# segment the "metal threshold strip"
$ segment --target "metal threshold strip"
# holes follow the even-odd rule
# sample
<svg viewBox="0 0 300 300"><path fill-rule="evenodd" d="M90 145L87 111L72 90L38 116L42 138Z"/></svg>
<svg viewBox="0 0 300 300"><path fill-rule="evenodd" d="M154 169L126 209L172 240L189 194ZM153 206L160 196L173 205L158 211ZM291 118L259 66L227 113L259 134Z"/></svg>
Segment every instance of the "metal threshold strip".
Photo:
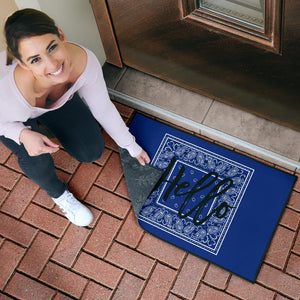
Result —
<svg viewBox="0 0 300 300"><path fill-rule="evenodd" d="M279 154L243 140L226 133L220 131L207 126L196 122L189 119L156 106L143 101L136 98L115 90L108 88L108 91L111 96L117 97L117 101L121 103L129 106L133 108L142 110L145 109L149 112L154 112L162 117L166 117L170 120L178 121L181 123L193 128L203 135L207 134L214 137L217 141L219 137L223 141L227 141L256 152L259 155L263 155L265 160L268 158L272 159L284 164L285 166L289 166L294 171L298 168L300 168L300 163L294 160Z"/></svg>

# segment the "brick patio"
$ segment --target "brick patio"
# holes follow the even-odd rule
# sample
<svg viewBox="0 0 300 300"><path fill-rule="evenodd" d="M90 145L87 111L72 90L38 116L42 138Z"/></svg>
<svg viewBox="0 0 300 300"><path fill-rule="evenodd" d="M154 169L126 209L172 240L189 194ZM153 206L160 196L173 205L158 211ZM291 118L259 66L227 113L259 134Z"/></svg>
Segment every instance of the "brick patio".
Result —
<svg viewBox="0 0 300 300"><path fill-rule="evenodd" d="M84 228L74 226L64 217L45 192L23 175L17 164L16 157L1 144L0 151L0 288L0 299L26 299L31 300L58 299L167 299L171 300L182 299L244 299L267 300L300 299L300 236L299 231L300 209L300 174L282 218L274 236L255 284L250 283L218 267L147 234L138 227L133 213L123 175L117 147L105 133L106 148L102 158L92 164L79 163L71 157L62 149L53 156L56 164L59 177L69 183L70 190L92 210L95 218L91 226ZM115 104L126 121L133 115L134 110L119 104Z"/></svg>

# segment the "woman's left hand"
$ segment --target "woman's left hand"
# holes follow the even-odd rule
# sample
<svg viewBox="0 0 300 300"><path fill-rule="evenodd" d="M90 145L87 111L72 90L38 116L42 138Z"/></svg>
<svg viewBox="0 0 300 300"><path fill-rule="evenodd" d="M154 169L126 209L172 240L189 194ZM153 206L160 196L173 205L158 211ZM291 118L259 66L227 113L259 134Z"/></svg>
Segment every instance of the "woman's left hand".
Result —
<svg viewBox="0 0 300 300"><path fill-rule="evenodd" d="M143 167L147 162L147 164L150 163L150 159L147 153L143 150L142 151L140 155L139 153L139 155L135 157L139 162Z"/></svg>

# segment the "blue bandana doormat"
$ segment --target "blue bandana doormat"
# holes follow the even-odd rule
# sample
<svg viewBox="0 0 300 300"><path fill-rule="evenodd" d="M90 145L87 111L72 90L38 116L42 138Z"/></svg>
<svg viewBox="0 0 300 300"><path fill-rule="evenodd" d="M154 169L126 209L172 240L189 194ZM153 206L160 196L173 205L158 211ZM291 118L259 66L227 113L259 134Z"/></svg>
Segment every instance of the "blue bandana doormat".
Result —
<svg viewBox="0 0 300 300"><path fill-rule="evenodd" d="M139 188L137 184L128 185L129 194L137 199L139 193L130 192L134 187L144 193L144 201L135 212L140 226L148 232L172 244L203 258L240 276L253 282L256 278L261 264L294 184L296 177L277 169L273 168L247 157L164 124L140 114L136 114L129 127L132 134L149 155L151 159L151 168L159 172L152 176L151 172L145 176L138 175L137 163L129 173L124 171L126 182L129 177L136 176L139 182L144 178L150 180L151 189Z"/></svg>

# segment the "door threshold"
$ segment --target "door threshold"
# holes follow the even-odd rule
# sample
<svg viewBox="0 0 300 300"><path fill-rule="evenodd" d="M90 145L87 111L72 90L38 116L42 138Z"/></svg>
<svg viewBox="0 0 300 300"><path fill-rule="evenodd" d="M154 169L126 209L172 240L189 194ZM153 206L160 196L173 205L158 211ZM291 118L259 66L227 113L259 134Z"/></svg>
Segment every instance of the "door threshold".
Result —
<svg viewBox="0 0 300 300"><path fill-rule="evenodd" d="M297 161L267 149L261 147L231 135L194 121L164 109L143 101L139 99L113 89L108 88L108 93L112 96L114 100L128 106L150 114L156 117L169 121L169 122L191 130L197 133L210 138L237 149L245 152L258 158L263 159L269 162L288 169L288 170L295 171L300 170L300 162Z"/></svg>

